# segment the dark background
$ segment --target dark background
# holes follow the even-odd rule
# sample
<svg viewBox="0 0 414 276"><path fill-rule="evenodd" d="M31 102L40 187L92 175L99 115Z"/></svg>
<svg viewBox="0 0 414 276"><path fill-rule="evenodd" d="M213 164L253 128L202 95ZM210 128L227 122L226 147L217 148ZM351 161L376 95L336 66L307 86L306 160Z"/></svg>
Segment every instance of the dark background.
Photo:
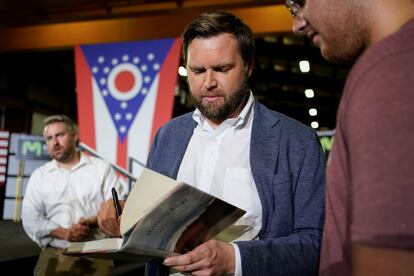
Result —
<svg viewBox="0 0 414 276"><path fill-rule="evenodd" d="M335 125L335 116L340 96L349 67L329 64L321 57L318 49L310 44L307 38L294 36L293 34L274 34L256 38L256 48L255 67L249 84L256 98L270 108L292 117L308 125L314 120L318 121L321 129L333 129ZM1 62L0 71L0 111L1 123L0 127L10 131L28 133L32 132L33 117L34 113L49 115L57 113L64 113L77 120L76 95L76 86L73 49L57 49L53 50L1 53L0 57ZM193 109L188 97L188 90L185 77L179 77L179 87L175 102L173 116L177 116ZM309 73L302 73L299 69L299 60L309 60L311 68ZM311 99L306 98L303 91L308 88L314 89L315 97ZM310 107L317 108L318 112L317 116L313 117L309 115L308 111Z"/></svg>

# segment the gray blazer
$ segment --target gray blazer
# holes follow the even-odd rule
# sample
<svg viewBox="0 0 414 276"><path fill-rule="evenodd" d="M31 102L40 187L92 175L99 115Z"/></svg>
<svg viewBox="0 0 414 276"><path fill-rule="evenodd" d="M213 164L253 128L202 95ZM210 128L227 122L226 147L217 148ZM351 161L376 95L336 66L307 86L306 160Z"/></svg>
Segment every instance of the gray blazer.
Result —
<svg viewBox="0 0 414 276"><path fill-rule="evenodd" d="M318 270L319 254L324 215L325 158L316 133L311 129L296 121L277 112L269 110L263 105L256 101L252 128L250 152L250 163L254 180L260 197L262 208L262 226L258 240L237 242L241 254L243 275L316 275ZM170 121L157 132L148 159L148 167L172 178L176 178L180 165L196 124L192 117L190 112Z"/></svg>

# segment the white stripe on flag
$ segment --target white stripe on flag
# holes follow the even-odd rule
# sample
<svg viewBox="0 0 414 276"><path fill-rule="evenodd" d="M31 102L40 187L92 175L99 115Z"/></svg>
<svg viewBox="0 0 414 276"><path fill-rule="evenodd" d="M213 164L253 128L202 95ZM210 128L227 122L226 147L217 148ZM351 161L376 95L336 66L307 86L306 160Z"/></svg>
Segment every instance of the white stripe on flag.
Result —
<svg viewBox="0 0 414 276"><path fill-rule="evenodd" d="M5 182L5 175L0 175L0 182Z"/></svg>
<svg viewBox="0 0 414 276"><path fill-rule="evenodd" d="M5 173L6 171L6 166L4 166L0 165L0 173Z"/></svg>
<svg viewBox="0 0 414 276"><path fill-rule="evenodd" d="M155 114L155 106L157 98L158 89L159 81L159 73L158 73L152 84L144 101L138 113L135 118L131 127L128 134L128 155L138 161L146 164L148 153L150 146L150 140L152 132L153 121Z"/></svg>
<svg viewBox="0 0 414 276"><path fill-rule="evenodd" d="M8 154L8 150L6 149L0 148L0 155L3 156L7 155Z"/></svg>
<svg viewBox="0 0 414 276"><path fill-rule="evenodd" d="M0 138L9 138L9 132L4 131L0 131Z"/></svg>
<svg viewBox="0 0 414 276"><path fill-rule="evenodd" d="M9 141L7 140L0 140L0 147L8 147L9 143Z"/></svg>
<svg viewBox="0 0 414 276"><path fill-rule="evenodd" d="M110 162L116 164L117 162L117 156L116 152L117 146L117 133L112 120L110 116L110 113L105 103L95 79L93 79L93 94L94 110L95 134L96 152Z"/></svg>
<svg viewBox="0 0 414 276"><path fill-rule="evenodd" d="M0 164L6 164L7 162L7 158L5 157L0 157Z"/></svg>

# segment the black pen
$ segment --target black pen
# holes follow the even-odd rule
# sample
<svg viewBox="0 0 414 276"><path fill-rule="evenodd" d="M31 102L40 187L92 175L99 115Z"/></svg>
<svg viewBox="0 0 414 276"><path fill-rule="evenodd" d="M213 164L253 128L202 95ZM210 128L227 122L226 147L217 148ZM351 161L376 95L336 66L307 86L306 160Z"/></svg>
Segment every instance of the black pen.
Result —
<svg viewBox="0 0 414 276"><path fill-rule="evenodd" d="M114 205L116 212L117 217L121 216L122 212L121 206L119 201L116 189L113 186L112 191L112 196Z"/></svg>

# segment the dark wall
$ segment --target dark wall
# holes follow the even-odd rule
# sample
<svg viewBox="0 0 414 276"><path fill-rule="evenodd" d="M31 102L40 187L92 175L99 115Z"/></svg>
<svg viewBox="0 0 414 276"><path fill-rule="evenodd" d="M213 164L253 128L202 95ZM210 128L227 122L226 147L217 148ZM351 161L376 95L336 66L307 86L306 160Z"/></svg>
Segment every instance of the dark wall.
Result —
<svg viewBox="0 0 414 276"><path fill-rule="evenodd" d="M256 51L254 72L248 82L253 91L256 98L270 108L294 118L308 125L314 120L318 121L321 129L334 129L336 112L343 86L350 66L328 64L321 56L318 48L314 47L305 37L298 37L291 34L279 34L256 38ZM64 113L77 121L74 49L63 50L9 53L0 54L0 129L4 128L12 132L31 133L33 112L48 115L59 113ZM193 109L189 100L187 84L185 78L180 77L174 107L173 116L177 116ZM307 73L300 72L298 64L300 60L309 60L311 67L311 71ZM315 98L308 99L303 95L306 88L312 88L315 92ZM309 108L318 108L318 115L314 117L309 116Z"/></svg>
<svg viewBox="0 0 414 276"><path fill-rule="evenodd" d="M31 129L32 115L35 112L46 114L64 113L76 119L76 102L75 89L74 58L72 50L61 50L59 51L37 52L24 52L4 54L0 55L0 102L2 121L2 127L12 132L20 132L29 133Z"/></svg>

